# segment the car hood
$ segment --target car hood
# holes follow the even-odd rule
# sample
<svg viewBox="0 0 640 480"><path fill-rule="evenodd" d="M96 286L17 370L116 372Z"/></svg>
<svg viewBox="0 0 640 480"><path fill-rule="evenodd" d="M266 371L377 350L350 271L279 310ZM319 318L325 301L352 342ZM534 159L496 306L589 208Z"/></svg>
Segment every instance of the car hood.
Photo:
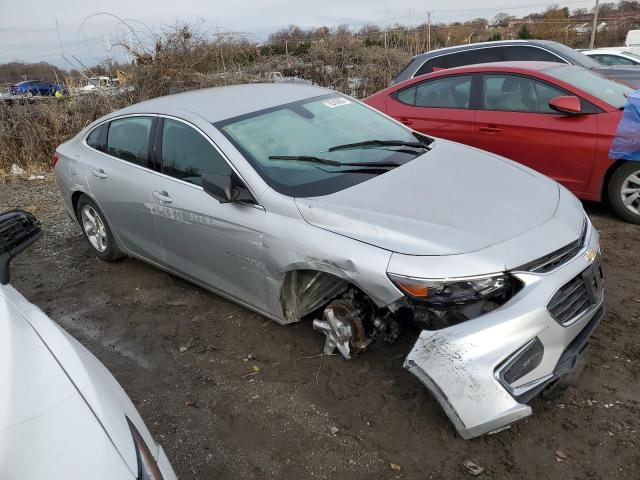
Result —
<svg viewBox="0 0 640 480"><path fill-rule="evenodd" d="M559 200L559 186L554 181L516 163L480 150L438 138L432 145L432 150L402 166L352 187L327 196L295 199L302 217L312 225L394 252L412 255L452 255L480 250L517 236L546 222L554 216Z"/></svg>
<svg viewBox="0 0 640 480"><path fill-rule="evenodd" d="M9 285L0 285L0 377L7 382L7 388L0 388L0 471L4 471L1 459L11 458L10 467L15 468L20 458L4 455L2 451L13 451L10 446L29 444L31 449L21 449L32 454L43 451L39 465L51 475L24 475L24 478L78 478L80 475L55 475L51 473L67 464L78 464L78 458L99 460L82 477L91 478L129 478L137 469L137 456L126 416L134 423L155 457L158 451L155 443L135 408L115 379L98 360L40 310ZM129 472L128 476L110 475L116 471ZM58 459L51 452L67 452Z"/></svg>

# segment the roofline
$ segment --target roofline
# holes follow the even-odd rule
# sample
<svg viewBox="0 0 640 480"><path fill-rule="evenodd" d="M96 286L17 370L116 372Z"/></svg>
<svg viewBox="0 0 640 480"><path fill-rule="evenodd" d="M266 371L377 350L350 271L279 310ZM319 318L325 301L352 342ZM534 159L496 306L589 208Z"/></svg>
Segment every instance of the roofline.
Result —
<svg viewBox="0 0 640 480"><path fill-rule="evenodd" d="M546 42L545 40L535 39L516 39L512 40L497 40L493 41L477 42L466 44L462 44L453 46L430 50L416 55L411 58L415 59L422 56L437 52L445 52L464 47L490 46L495 45L519 44L522 43L542 43Z"/></svg>

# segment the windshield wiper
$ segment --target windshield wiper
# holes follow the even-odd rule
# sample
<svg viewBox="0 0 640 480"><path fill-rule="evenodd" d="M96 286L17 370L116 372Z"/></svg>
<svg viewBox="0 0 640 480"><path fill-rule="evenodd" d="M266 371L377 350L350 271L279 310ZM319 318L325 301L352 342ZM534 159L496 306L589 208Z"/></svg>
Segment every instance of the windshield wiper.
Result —
<svg viewBox="0 0 640 480"><path fill-rule="evenodd" d="M271 160L279 160L300 161L314 163L318 163L338 167L342 166L355 167L386 168L394 168L400 166L400 164L393 162L342 162L313 156L299 155L301 156L281 155L272 155L268 157Z"/></svg>
<svg viewBox="0 0 640 480"><path fill-rule="evenodd" d="M351 149L365 147L383 147L387 146L408 147L429 150L429 147L423 143L399 140L368 140L365 141L340 145L331 147L327 150L330 152L341 150Z"/></svg>

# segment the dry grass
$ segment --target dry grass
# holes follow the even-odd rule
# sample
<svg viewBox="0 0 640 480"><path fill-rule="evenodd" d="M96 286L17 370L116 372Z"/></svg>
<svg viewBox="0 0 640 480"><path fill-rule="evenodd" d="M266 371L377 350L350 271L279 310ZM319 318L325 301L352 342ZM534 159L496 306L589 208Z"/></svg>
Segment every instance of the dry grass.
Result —
<svg viewBox="0 0 640 480"><path fill-rule="evenodd" d="M363 46L355 37L336 35L300 49L295 55L273 53L267 49L260 48L243 38L231 35L206 36L188 25L179 25L155 39L153 53L140 49L132 53L138 58L137 64L127 68L127 91L117 95L103 95L95 94L59 99L43 99L29 103L0 104L0 179L8 175L12 164L16 164L30 173L45 173L56 146L70 138L94 120L110 112L136 102L185 90L268 80L270 72L281 72L286 76L297 76L321 85L361 98L387 86L391 79L408 61L408 55L399 50Z"/></svg>

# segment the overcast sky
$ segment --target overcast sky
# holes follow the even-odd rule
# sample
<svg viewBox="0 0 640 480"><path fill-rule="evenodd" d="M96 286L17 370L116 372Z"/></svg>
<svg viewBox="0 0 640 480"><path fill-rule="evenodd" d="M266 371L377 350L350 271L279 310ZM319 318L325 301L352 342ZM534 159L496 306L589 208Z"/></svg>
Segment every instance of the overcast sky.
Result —
<svg viewBox="0 0 640 480"><path fill-rule="evenodd" d="M164 26L173 24L178 20L198 23L203 22L203 28L213 30L217 28L250 33L256 41L265 41L269 33L293 23L305 27L347 24L356 29L367 23L386 25L396 22L413 25L426 21L426 10L433 11L432 22L444 22L482 17L490 18L500 11L520 16L533 11L540 11L552 4L566 5L571 9L593 6L594 0L579 1L509 0L487 0L481 3L476 0L365 0L361 1L329 0L234 0L221 1L201 0L155 0L147 2L131 0L60 0L52 1L33 0L25 3L25 8L20 8L18 1L0 0L0 63L16 60L29 62L46 61L65 68L70 68L61 55L61 46L66 57L73 61L72 54L83 63L93 65L107 58L107 42L128 41L127 30L118 19L107 15L89 16L101 12L108 12L120 18L133 19L127 23L137 30L137 35L142 39L147 31L160 32ZM116 46L111 49L116 60L125 60L122 50Z"/></svg>

